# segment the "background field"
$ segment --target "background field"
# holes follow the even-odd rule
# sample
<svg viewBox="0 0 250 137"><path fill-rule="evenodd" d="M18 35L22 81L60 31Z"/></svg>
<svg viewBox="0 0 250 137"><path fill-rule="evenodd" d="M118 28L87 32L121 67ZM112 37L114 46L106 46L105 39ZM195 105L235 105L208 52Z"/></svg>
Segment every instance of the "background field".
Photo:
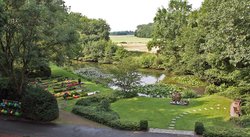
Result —
<svg viewBox="0 0 250 137"><path fill-rule="evenodd" d="M112 41L118 45L119 46L121 46L125 48L126 50L131 51L150 52L153 53L157 52L153 49L152 51L148 51L147 47L147 43L152 39L148 38L139 38L132 35L121 35L117 36L111 35L110 37Z"/></svg>

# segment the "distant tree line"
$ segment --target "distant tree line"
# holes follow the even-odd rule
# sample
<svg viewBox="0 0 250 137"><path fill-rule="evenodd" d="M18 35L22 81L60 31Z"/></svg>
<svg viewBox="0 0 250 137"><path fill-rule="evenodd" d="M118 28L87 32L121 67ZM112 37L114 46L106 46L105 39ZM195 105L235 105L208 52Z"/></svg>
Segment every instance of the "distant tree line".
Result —
<svg viewBox="0 0 250 137"><path fill-rule="evenodd" d="M146 24L138 25L134 35L137 37L146 38L151 38L152 36L153 28L153 26L154 28L153 23L148 23L150 24Z"/></svg>
<svg viewBox="0 0 250 137"><path fill-rule="evenodd" d="M113 31L115 32L111 32L110 35L134 35L134 31Z"/></svg>

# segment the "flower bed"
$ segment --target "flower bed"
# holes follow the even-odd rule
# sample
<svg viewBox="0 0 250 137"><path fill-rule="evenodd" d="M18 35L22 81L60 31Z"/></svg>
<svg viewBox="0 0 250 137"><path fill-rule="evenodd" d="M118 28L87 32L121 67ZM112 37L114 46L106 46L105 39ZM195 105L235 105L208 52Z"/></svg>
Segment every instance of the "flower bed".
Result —
<svg viewBox="0 0 250 137"><path fill-rule="evenodd" d="M0 101L0 114L15 116L21 116L21 102L9 100L6 100L2 99L4 100Z"/></svg>

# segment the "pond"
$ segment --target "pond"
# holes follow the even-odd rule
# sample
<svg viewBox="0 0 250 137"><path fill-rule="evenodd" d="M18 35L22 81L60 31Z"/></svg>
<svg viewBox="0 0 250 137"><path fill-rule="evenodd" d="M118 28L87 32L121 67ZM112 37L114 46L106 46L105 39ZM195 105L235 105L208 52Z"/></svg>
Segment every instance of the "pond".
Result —
<svg viewBox="0 0 250 137"><path fill-rule="evenodd" d="M143 69L139 69L138 72L140 76L141 74L141 78L140 83L142 85L151 84L155 84L163 80L166 76L166 72L162 70L155 70ZM104 64L92 63L88 63L84 62L82 63L77 63L76 65L76 62L73 66L75 70L82 68L89 67L96 68L105 73L110 73L109 69L115 66L111 64Z"/></svg>

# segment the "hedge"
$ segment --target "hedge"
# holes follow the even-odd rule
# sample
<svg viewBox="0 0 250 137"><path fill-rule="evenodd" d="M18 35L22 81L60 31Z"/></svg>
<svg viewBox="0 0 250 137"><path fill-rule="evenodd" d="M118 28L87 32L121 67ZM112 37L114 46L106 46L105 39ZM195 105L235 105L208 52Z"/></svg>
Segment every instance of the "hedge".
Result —
<svg viewBox="0 0 250 137"><path fill-rule="evenodd" d="M250 133L248 129L236 128L230 128L214 127L207 127L205 130L204 134L203 132L203 137L250 137Z"/></svg>

